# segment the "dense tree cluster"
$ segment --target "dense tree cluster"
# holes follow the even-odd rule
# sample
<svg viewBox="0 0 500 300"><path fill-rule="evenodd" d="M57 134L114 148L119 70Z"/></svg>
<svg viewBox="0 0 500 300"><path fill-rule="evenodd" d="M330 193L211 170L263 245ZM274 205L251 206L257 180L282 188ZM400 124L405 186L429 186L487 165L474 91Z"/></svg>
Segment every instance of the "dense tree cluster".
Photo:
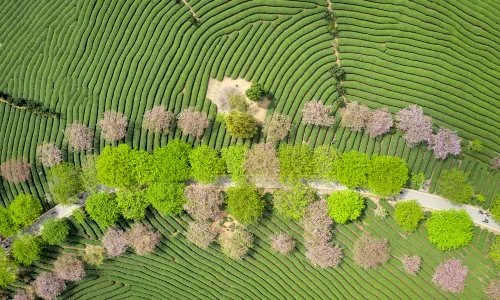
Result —
<svg viewBox="0 0 500 300"><path fill-rule="evenodd" d="M449 210L433 212L426 224L430 241L436 245L438 249L445 251L446 250L451 250L468 245L471 241L474 233L472 232L474 225L471 218L465 210L458 211L453 209Z"/></svg>
<svg viewBox="0 0 500 300"><path fill-rule="evenodd" d="M191 135L196 138L202 137L205 129L209 126L209 121L208 117L206 113L199 112L192 108L188 108L179 114L178 119L178 124L182 131L186 135Z"/></svg>
<svg viewBox="0 0 500 300"><path fill-rule="evenodd" d="M306 103L302 111L302 123L308 125L329 126L333 125L334 121L334 117L329 115L332 107L332 105L324 105L321 100L317 101L313 100Z"/></svg>
<svg viewBox="0 0 500 300"><path fill-rule="evenodd" d="M162 133L168 133L172 122L174 118L173 113L169 112L165 106L154 106L151 110L147 111L144 115L142 125L143 128L159 134Z"/></svg>
<svg viewBox="0 0 500 300"><path fill-rule="evenodd" d="M440 159L445 159L449 155L457 155L461 153L461 141L459 137L456 132L446 128L441 127L436 135L433 136L430 143L435 156Z"/></svg>
<svg viewBox="0 0 500 300"><path fill-rule="evenodd" d="M24 266L28 266L32 264L32 263L40 258L41 247L39 241L33 236L27 234L23 234L15 239L12 244L11 253L12 258L19 263Z"/></svg>
<svg viewBox="0 0 500 300"><path fill-rule="evenodd" d="M415 276L420 269L420 266L422 261L421 257L417 255L411 256L404 255L402 259L401 260L405 271L410 274Z"/></svg>
<svg viewBox="0 0 500 300"><path fill-rule="evenodd" d="M19 158L10 158L3 162L0 166L0 174L6 181L17 184L18 183L27 181L30 177L31 171L30 164L24 161L27 159L21 157Z"/></svg>
<svg viewBox="0 0 500 300"><path fill-rule="evenodd" d="M104 112L103 119L99 123L100 128L101 126L102 134L103 138L109 142L114 142L122 139L127 135L128 118L123 115L122 113L110 110Z"/></svg>
<svg viewBox="0 0 500 300"><path fill-rule="evenodd" d="M109 227L102 238L102 242L108 256L111 257L115 257L120 255L126 252L128 246L128 242L126 234L123 230L112 227Z"/></svg>
<svg viewBox="0 0 500 300"><path fill-rule="evenodd" d="M225 165L224 161L220 156L218 151L206 145L201 145L201 146L194 148L189 155L191 167L191 174L195 180L201 183L212 183L217 178L225 172Z"/></svg>
<svg viewBox="0 0 500 300"><path fill-rule="evenodd" d="M127 230L127 237L129 244L135 251L137 255L143 256L153 252L156 247L160 241L160 234L152 230L145 225L139 224L134 224L128 232Z"/></svg>
<svg viewBox="0 0 500 300"><path fill-rule="evenodd" d="M468 272L468 267L462 265L461 260L455 259L449 259L439 264L435 271L432 281L442 288L443 290L453 292L460 292L464 289L466 276Z"/></svg>
<svg viewBox="0 0 500 300"><path fill-rule="evenodd" d="M49 189L53 197L54 202L66 205L75 203L79 200L75 197L80 192L84 190L81 173L80 169L79 169L70 163L63 163L53 167L49 171L48 175L49 185Z"/></svg>
<svg viewBox="0 0 500 300"><path fill-rule="evenodd" d="M315 148L313 153L313 157L314 171L316 179L321 179L329 181L335 181L337 178L337 164L340 158L339 152L334 148L326 145L322 145L322 146Z"/></svg>
<svg viewBox="0 0 500 300"><path fill-rule="evenodd" d="M334 219L335 223L344 224L349 221L354 221L360 217L365 207L365 202L363 197L356 192L351 190L345 190L331 193L328 199L328 213L330 217Z"/></svg>
<svg viewBox="0 0 500 300"><path fill-rule="evenodd" d="M68 281L76 281L80 280L85 277L85 267L83 262L77 258L71 255L67 254L63 254L62 256L58 257L54 264L54 274L61 279Z"/></svg>
<svg viewBox="0 0 500 300"><path fill-rule="evenodd" d="M214 224L207 221L194 221L189 223L188 230L186 234L187 241L203 249L207 248L211 243L215 241L219 233L218 229L214 225Z"/></svg>
<svg viewBox="0 0 500 300"><path fill-rule="evenodd" d="M362 267L364 269L374 268L390 259L390 252L388 242L386 239L381 239L373 237L367 234L363 234L359 240L355 242L353 251L354 259L355 263Z"/></svg>
<svg viewBox="0 0 500 300"><path fill-rule="evenodd" d="M271 249L281 254L286 254L290 252L294 249L295 245L295 241L292 239L290 235L281 232L275 234L271 236Z"/></svg>
<svg viewBox="0 0 500 300"><path fill-rule="evenodd" d="M411 200L409 201L402 201L397 203L395 209L394 218L397 224L406 232L413 232L417 230L421 220L425 219L422 206L415 200Z"/></svg>
<svg viewBox="0 0 500 300"><path fill-rule="evenodd" d="M198 220L204 221L209 220L216 220L220 219L221 211L220 206L223 202L223 198L220 187L204 186L199 186L191 185L186 187L184 192L187 200L184 205L184 209L194 218Z"/></svg>
<svg viewBox="0 0 500 300"><path fill-rule="evenodd" d="M431 117L424 115L422 108L416 105L412 105L400 111L396 115L396 120L398 123L397 127L404 132L404 137L408 145L412 147L421 142L427 142L431 141L433 132L432 127L433 126Z"/></svg>
<svg viewBox="0 0 500 300"><path fill-rule="evenodd" d="M337 169L336 176L340 183L350 188L365 187L368 185L368 174L370 166L370 159L367 154L358 152L353 150L349 152L342 154L340 158L337 162Z"/></svg>
<svg viewBox="0 0 500 300"><path fill-rule="evenodd" d="M145 190L135 190L131 191L124 191L117 193L117 201L119 210L124 218L131 220L140 220L144 218L146 209L150 203L146 199L145 194Z"/></svg>
<svg viewBox="0 0 500 300"><path fill-rule="evenodd" d="M231 259L237 260L242 259L253 245L253 236L251 232L247 230L238 227L233 231L225 231L221 234L219 236L218 240L221 247L221 252Z"/></svg>
<svg viewBox="0 0 500 300"><path fill-rule="evenodd" d="M63 292L66 287L65 281L52 273L46 272L41 272L33 283L34 288L37 295L43 299L48 300L55 300L57 296L58 296Z"/></svg>
<svg viewBox="0 0 500 300"><path fill-rule="evenodd" d="M249 225L257 221L264 211L265 203L259 190L254 186L248 183L242 185L228 188L226 192L227 198L226 197L227 210L236 220L245 225Z"/></svg>
<svg viewBox="0 0 500 300"><path fill-rule="evenodd" d="M408 167L405 160L399 157L374 155L371 159L371 164L369 168L368 181L368 185L372 191L379 195L384 196L394 195L398 193L408 180Z"/></svg>
<svg viewBox="0 0 500 300"><path fill-rule="evenodd" d="M180 182L189 179L191 175L191 169L189 163L189 155L192 150L190 145L177 139L170 142L163 147L155 149L153 154L152 163L154 165L156 181L164 182Z"/></svg>
<svg viewBox="0 0 500 300"><path fill-rule="evenodd" d="M166 215L172 215L170 216L179 215L183 210L183 206L186 202L186 198L184 194L185 185L181 183L169 183L157 182L150 185L145 191L145 195L144 195L146 202L152 204L153 207L160 212Z"/></svg>
<svg viewBox="0 0 500 300"><path fill-rule="evenodd" d="M92 148L94 134L88 127L82 124L77 121L75 121L65 129L65 137L68 141L68 143L72 146L75 151L85 151L83 150L90 151Z"/></svg>
<svg viewBox="0 0 500 300"><path fill-rule="evenodd" d="M245 162L245 158L249 149L245 146L241 145L235 145L233 146L225 147L221 149L221 156L224 161L226 165L227 171L231 176L232 181L236 183L244 182L246 178L244 166Z"/></svg>
<svg viewBox="0 0 500 300"><path fill-rule="evenodd" d="M87 199L85 208L90 217L101 226L105 228L114 224L118 219L120 215L120 209L117 201L115 196L110 195L107 193L96 193L90 195Z"/></svg>
<svg viewBox="0 0 500 300"><path fill-rule="evenodd" d="M457 169L450 170L443 170L440 176L437 188L437 194L453 202L462 204L469 203L472 198L474 191L473 187L468 181L469 174Z"/></svg>
<svg viewBox="0 0 500 300"><path fill-rule="evenodd" d="M283 140L289 133L292 125L290 117L286 115L276 112L266 118L263 127L263 132L265 133L268 140L275 141Z"/></svg>
<svg viewBox="0 0 500 300"><path fill-rule="evenodd" d="M258 182L259 181L274 182L278 181L279 176L280 172L280 163L276 151L271 143L259 143L249 150L245 159L244 164L245 170L248 176L253 180Z"/></svg>
<svg viewBox="0 0 500 300"><path fill-rule="evenodd" d="M40 162L44 167L51 167L60 164L62 161L62 155L61 150L53 143L45 142L37 146L37 155Z"/></svg>

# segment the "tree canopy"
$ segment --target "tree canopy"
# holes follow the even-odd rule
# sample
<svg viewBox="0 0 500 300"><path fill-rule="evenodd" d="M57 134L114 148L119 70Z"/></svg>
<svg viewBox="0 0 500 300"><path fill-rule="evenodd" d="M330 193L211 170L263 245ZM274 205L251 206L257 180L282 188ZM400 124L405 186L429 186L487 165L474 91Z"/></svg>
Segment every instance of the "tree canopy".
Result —
<svg viewBox="0 0 500 300"><path fill-rule="evenodd" d="M382 196L394 195L400 192L402 188L408 180L408 167L404 159L398 157L388 156L382 156L374 155L371 159L371 163L368 178L368 185L373 192Z"/></svg>
<svg viewBox="0 0 500 300"><path fill-rule="evenodd" d="M273 195L273 206L276 211L280 214L286 217L297 220L303 217L306 211L308 205L316 199L315 191L311 188L303 184L299 183L294 185L291 189L283 190L277 190Z"/></svg>
<svg viewBox="0 0 500 300"><path fill-rule="evenodd" d="M10 260L4 249L0 247L0 288L4 288L8 285L7 284L11 283L15 281L17 277L18 267L14 262Z"/></svg>
<svg viewBox="0 0 500 300"><path fill-rule="evenodd" d="M253 82L251 85L251 87L245 91L245 93L248 99L252 101L257 101L261 99L265 94L266 92L263 85L262 84L257 82Z"/></svg>
<svg viewBox="0 0 500 300"><path fill-rule="evenodd" d="M254 116L248 113L236 111L231 111L225 118L228 133L233 136L241 138L249 138L255 135L258 130L257 125L257 121Z"/></svg>
<svg viewBox="0 0 500 300"><path fill-rule="evenodd" d="M183 206L186 201L186 197L184 195L184 191L185 185L181 183L154 183L147 188L145 192L145 198L147 202L152 204L155 209L162 213L166 215L176 215L180 214L183 210Z"/></svg>
<svg viewBox="0 0 500 300"><path fill-rule="evenodd" d="M238 183L242 182L246 179L244 166L245 158L248 150L247 146L239 145L232 146L221 148L221 155L226 164L227 171L231 176L233 182Z"/></svg>
<svg viewBox="0 0 500 300"><path fill-rule="evenodd" d="M340 158L337 163L337 178L341 184L351 188L364 187L368 186L368 174L370 166L370 159L367 154L358 152L354 150L343 154Z"/></svg>
<svg viewBox="0 0 500 300"><path fill-rule="evenodd" d="M31 224L39 217L43 210L40 200L29 194L18 194L10 205L9 208L13 222L22 228Z"/></svg>
<svg viewBox="0 0 500 300"><path fill-rule="evenodd" d="M234 187L227 188L227 200L226 198L228 212L238 221L245 225L251 224L257 221L262 214L264 210L265 203L259 191L255 186L248 184Z"/></svg>
<svg viewBox="0 0 500 300"><path fill-rule="evenodd" d="M79 200L74 198L79 192L83 191L84 187L81 180L81 176L80 169L76 167L70 163L63 163L53 167L49 171L49 189L53 197L55 202L59 204L73 204Z"/></svg>
<svg viewBox="0 0 500 300"><path fill-rule="evenodd" d="M145 190L134 190L132 191L127 191L121 192L117 194L117 199L118 207L121 212L122 216L127 219L135 220L139 220L144 218L146 209L149 204L145 197Z"/></svg>
<svg viewBox="0 0 500 300"><path fill-rule="evenodd" d="M328 199L328 214L336 223L343 224L349 221L353 221L359 218L364 210L365 206L364 198L357 193L351 190L345 190L343 191L335 192L331 193Z"/></svg>
<svg viewBox="0 0 500 300"><path fill-rule="evenodd" d="M49 219L43 222L42 233L42 237L43 241L50 245L58 245L64 242L69 233L69 225L65 219Z"/></svg>
<svg viewBox="0 0 500 300"><path fill-rule="evenodd" d="M14 240L11 250L11 255L16 261L22 265L27 266L31 265L32 263L40 258L41 247L39 243L35 237L28 234L24 234Z"/></svg>
<svg viewBox="0 0 500 300"><path fill-rule="evenodd" d="M189 156L192 169L192 175L195 180L202 183L211 183L220 175L224 174L225 170L225 165L223 159L221 159L217 150L213 149L206 145L201 145L201 146L194 148L191 152Z"/></svg>
<svg viewBox="0 0 500 300"><path fill-rule="evenodd" d="M468 181L469 174L457 169L450 170L443 170L440 177L437 188L437 194L453 202L458 203L469 203L473 195L474 191L473 187Z"/></svg>
<svg viewBox="0 0 500 300"><path fill-rule="evenodd" d="M108 227L114 224L118 219L120 215L120 209L117 202L116 197L110 195L106 193L97 193L91 195L87 198L85 207L90 217L100 225L104 227Z"/></svg>
<svg viewBox="0 0 500 300"><path fill-rule="evenodd" d="M163 147L155 149L153 156L153 162L156 169L156 179L161 182L180 182L189 179L191 175L191 169L189 163L189 155L191 151L191 146L177 139L168 143Z"/></svg>
<svg viewBox="0 0 500 300"><path fill-rule="evenodd" d="M396 203L395 213L394 214L394 218L396 222L404 231L409 232L413 232L417 230L421 220L425 219L422 207L416 200L411 200L409 201L403 201Z"/></svg>
<svg viewBox="0 0 500 300"><path fill-rule="evenodd" d="M433 212L426 224L430 241L436 245L439 250L452 250L467 245L471 242L473 235L473 229L474 225L471 218L465 210L456 210L452 209L450 210Z"/></svg>
<svg viewBox="0 0 500 300"><path fill-rule="evenodd" d="M306 144L292 145L284 144L280 146L278 154L280 169L280 179L282 183L294 183L299 181L302 179L308 179L313 177L315 172L314 169L315 165L314 164L313 153Z"/></svg>

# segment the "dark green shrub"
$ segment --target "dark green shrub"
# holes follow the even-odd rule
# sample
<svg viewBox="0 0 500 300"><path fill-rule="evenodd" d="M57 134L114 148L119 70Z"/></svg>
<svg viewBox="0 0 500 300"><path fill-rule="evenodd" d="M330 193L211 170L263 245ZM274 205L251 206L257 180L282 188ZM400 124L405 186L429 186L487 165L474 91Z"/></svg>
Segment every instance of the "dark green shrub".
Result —
<svg viewBox="0 0 500 300"><path fill-rule="evenodd" d="M255 186L248 184L234 187L227 188L227 198L226 200L228 212L237 220L244 225L248 225L257 221L264 211L265 203L259 190Z"/></svg>
<svg viewBox="0 0 500 300"><path fill-rule="evenodd" d="M119 219L120 213L120 209L117 202L116 197L110 195L106 193L99 193L90 195L87 199L85 208L87 212L92 219L96 222L103 227L108 227L112 225Z"/></svg>
<svg viewBox="0 0 500 300"><path fill-rule="evenodd" d="M257 101L261 99L266 93L265 89L264 89L263 85L257 82L253 82L250 88L245 91L245 93L248 99L252 101Z"/></svg>
<svg viewBox="0 0 500 300"><path fill-rule="evenodd" d="M42 240L50 245L58 245L64 242L69 233L69 226L65 219L50 219L43 222L42 233Z"/></svg>

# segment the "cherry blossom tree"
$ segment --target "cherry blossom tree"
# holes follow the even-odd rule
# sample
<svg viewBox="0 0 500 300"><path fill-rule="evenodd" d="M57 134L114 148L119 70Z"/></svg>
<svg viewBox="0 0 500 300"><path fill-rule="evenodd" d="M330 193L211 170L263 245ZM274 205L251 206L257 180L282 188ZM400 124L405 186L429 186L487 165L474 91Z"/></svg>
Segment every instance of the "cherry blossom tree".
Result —
<svg viewBox="0 0 500 300"><path fill-rule="evenodd" d="M353 251L355 263L362 267L364 269L375 268L382 263L387 261L390 257L390 253L388 243L386 239L379 239L366 234L364 234L359 240L355 242Z"/></svg>
<svg viewBox="0 0 500 300"><path fill-rule="evenodd" d="M55 300L57 296L58 296L63 292L66 287L65 281L52 273L46 272L41 272L33 283L34 288L37 295L42 298L46 300Z"/></svg>
<svg viewBox="0 0 500 300"><path fill-rule="evenodd" d="M110 227L106 232L102 238L102 242L105 249L109 257L114 257L118 256L122 254L126 251L128 245L128 241L125 233L123 230L114 228L115 227Z"/></svg>
<svg viewBox="0 0 500 300"><path fill-rule="evenodd" d="M65 136L68 141L68 143L72 146L75 151L81 151L86 150L88 151L92 149L93 136L93 132L86 126L82 124L77 121L75 121L65 129Z"/></svg>
<svg viewBox="0 0 500 300"><path fill-rule="evenodd" d="M52 143L45 142L37 146L37 155L40 162L44 167L51 167L57 165L59 165L62 161L62 154L60 149L53 143Z"/></svg>
<svg viewBox="0 0 500 300"><path fill-rule="evenodd" d="M396 120L398 123L397 127L404 132L404 137L408 145L412 147L421 142L427 142L431 141L432 135L432 118L428 116L424 115L422 108L416 105L412 105L400 111L396 115Z"/></svg>
<svg viewBox="0 0 500 300"><path fill-rule="evenodd" d="M221 247L222 253L232 259L237 260L242 259L253 245L253 234L249 231L245 229L238 228L233 232L229 231L225 231L220 235L218 240Z"/></svg>
<svg viewBox="0 0 500 300"><path fill-rule="evenodd" d="M154 106L153 108L145 113L143 119L142 126L144 129L149 130L155 133L168 133L170 128L171 123L174 118L173 113L169 112L165 106Z"/></svg>
<svg viewBox="0 0 500 300"><path fill-rule="evenodd" d="M491 161L490 165L495 169L500 170L500 156L493 158Z"/></svg>
<svg viewBox="0 0 500 300"><path fill-rule="evenodd" d="M212 222L210 223L206 221L195 221L189 223L188 230L186 234L187 241L205 250L211 243L215 241L219 232Z"/></svg>
<svg viewBox="0 0 500 300"><path fill-rule="evenodd" d="M462 265L461 260L455 259L448 259L440 264L436 269L432 281L441 287L443 290L453 292L461 292L465 286L465 282L466 276L468 272L468 267Z"/></svg>
<svg viewBox="0 0 500 300"><path fill-rule="evenodd" d="M411 256L404 255L402 259L401 260L404 268L406 272L412 275L416 275L419 270L420 270L420 266L422 261L421 257L417 255Z"/></svg>
<svg viewBox="0 0 500 300"><path fill-rule="evenodd" d="M496 300L500 299L500 279L492 279L489 284L485 292L489 299Z"/></svg>
<svg viewBox="0 0 500 300"><path fill-rule="evenodd" d="M431 146L433 150L436 157L440 159L445 159L449 154L456 155L461 154L460 139L456 132L446 128L441 127L436 135L432 138L431 142Z"/></svg>
<svg viewBox="0 0 500 300"><path fill-rule="evenodd" d="M286 254L293 250L295 246L295 241L287 234L281 232L271 236L271 249L281 254Z"/></svg>
<svg viewBox="0 0 500 300"><path fill-rule="evenodd" d="M307 208L306 213L303 218L302 221L304 229L304 237L306 249L307 248L313 247L318 244L325 244L330 242L332 237L330 231L333 224L333 220L328 216L328 206L326 200L322 199L310 204Z"/></svg>
<svg viewBox="0 0 500 300"><path fill-rule="evenodd" d="M110 142L114 142L123 139L126 135L127 132L128 118L123 115L122 113L110 110L104 112L103 119L99 123L100 128L101 126L102 131L102 135L104 139Z"/></svg>
<svg viewBox="0 0 500 300"><path fill-rule="evenodd" d="M19 290L15 295L13 298L13 300L35 300L35 296L29 293L25 290Z"/></svg>
<svg viewBox="0 0 500 300"><path fill-rule="evenodd" d="M274 112L273 115L266 117L263 127L263 131L266 133L268 139L272 141L278 141L283 139L289 134L292 124L289 116L279 113Z"/></svg>
<svg viewBox="0 0 500 300"><path fill-rule="evenodd" d="M130 246L135 249L137 255L143 256L153 252L159 242L160 234L149 229L146 225L138 224L134 224L131 229L127 232L127 236Z"/></svg>
<svg viewBox="0 0 500 300"><path fill-rule="evenodd" d="M330 116L330 112L332 105L325 106L321 100L317 101L312 100L306 103L302 111L302 123L307 125L308 124L322 126L329 126L333 125L334 121L334 117Z"/></svg>
<svg viewBox="0 0 500 300"><path fill-rule="evenodd" d="M277 182L279 179L279 160L276 151L271 143L259 143L249 150L247 153L244 164L245 170L248 175L252 180L256 181L260 181L264 180L268 182Z"/></svg>
<svg viewBox="0 0 500 300"><path fill-rule="evenodd" d="M209 121L208 117L206 113L199 112L194 110L194 108L188 108L178 115L178 124L182 130L183 134L187 135L191 135L197 138L202 136L205 129L209 126Z"/></svg>
<svg viewBox="0 0 500 300"><path fill-rule="evenodd" d="M75 257L68 254L64 254L58 258L54 263L55 270L54 268L54 274L61 279L68 281L76 281L80 280L85 277L85 270L84 263L80 260Z"/></svg>
<svg viewBox="0 0 500 300"><path fill-rule="evenodd" d="M31 173L30 164L25 162L25 158L21 157L19 158L10 158L4 162L0 166L0 173L2 177L6 180L12 183L18 183L26 181L29 179Z"/></svg>
<svg viewBox="0 0 500 300"><path fill-rule="evenodd" d="M187 200L184 205L184 209L193 217L198 220L204 221L209 219L216 220L220 218L221 211L220 206L223 201L223 197L220 188L211 186L200 186L190 185L185 188L184 192L186 196Z"/></svg>
<svg viewBox="0 0 500 300"><path fill-rule="evenodd" d="M366 131L370 136L374 137L388 133L390 129L393 125L393 119L391 115L386 108L381 108L383 109L378 109L370 113L369 117L366 123Z"/></svg>
<svg viewBox="0 0 500 300"><path fill-rule="evenodd" d="M358 104L356 101L351 103L347 103L346 107L342 110L342 114L341 125L345 127L349 128L353 131L357 132L362 130L365 126L370 117L371 113L368 107L365 105Z"/></svg>
<svg viewBox="0 0 500 300"><path fill-rule="evenodd" d="M339 265L343 257L343 250L336 245L326 244L319 244L308 248L305 256L310 260L313 265L323 268L331 267L335 267Z"/></svg>

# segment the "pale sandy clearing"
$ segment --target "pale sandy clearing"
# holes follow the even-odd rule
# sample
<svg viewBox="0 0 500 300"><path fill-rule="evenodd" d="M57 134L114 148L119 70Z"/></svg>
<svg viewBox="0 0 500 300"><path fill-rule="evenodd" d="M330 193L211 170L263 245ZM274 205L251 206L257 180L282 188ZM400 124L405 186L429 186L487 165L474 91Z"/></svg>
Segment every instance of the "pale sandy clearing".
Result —
<svg viewBox="0 0 500 300"><path fill-rule="evenodd" d="M229 112L229 108L228 105L224 99L224 95L228 90L233 90L244 95L246 90L250 88L251 82L245 80L241 78L233 79L229 77L224 77L223 81L219 81L210 77L206 98L210 99L218 108L218 112L223 113ZM246 99L247 103L249 103L250 109L249 113L253 115L260 123L264 122L266 115L267 108L270 102L266 99L260 102L256 102Z"/></svg>

